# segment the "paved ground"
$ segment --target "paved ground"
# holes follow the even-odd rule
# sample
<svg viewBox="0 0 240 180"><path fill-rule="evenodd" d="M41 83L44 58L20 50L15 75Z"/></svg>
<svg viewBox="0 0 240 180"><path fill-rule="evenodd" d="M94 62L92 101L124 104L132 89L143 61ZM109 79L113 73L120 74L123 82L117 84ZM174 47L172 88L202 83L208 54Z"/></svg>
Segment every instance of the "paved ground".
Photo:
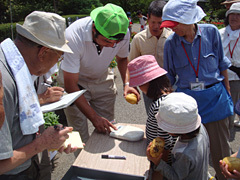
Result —
<svg viewBox="0 0 240 180"><path fill-rule="evenodd" d="M126 123L145 124L147 117L144 106L143 101L142 99L138 105L133 105L126 102L122 95L123 93L122 82L120 76L120 75L117 69L115 69L116 78L116 82L118 90L118 93L116 101L115 110L116 118L117 122ZM56 162L56 166L57 166L52 174L52 180L60 180L71 166L74 162L75 158L73 154L65 155L67 154L58 154L57 157L59 158ZM231 144L232 149L235 153L237 151L240 144L240 128L235 128L235 138L230 142ZM133 30L134 31L138 32L139 31L139 27L138 25L134 25ZM215 174L214 170L210 165L209 167L209 171L211 174ZM89 122L89 127L92 133L93 127Z"/></svg>
<svg viewBox="0 0 240 180"><path fill-rule="evenodd" d="M132 105L126 102L124 98L122 96L123 92L122 88L122 84L120 76L117 70L115 70L116 76L116 83L118 88L118 92L115 109L116 117L117 122L127 123L144 124L145 124L147 116L145 112L144 104L142 99L138 105ZM57 157L59 158L56 163L57 166L52 174L52 180L57 180L61 179L74 162L75 158L73 154L65 155L67 154L58 154ZM235 128L235 137L233 141L229 143L231 143L232 150L235 152L237 151L240 143L240 128ZM215 174L214 170L210 165L209 167L209 171L211 174ZM89 127L92 133L93 127L89 122Z"/></svg>

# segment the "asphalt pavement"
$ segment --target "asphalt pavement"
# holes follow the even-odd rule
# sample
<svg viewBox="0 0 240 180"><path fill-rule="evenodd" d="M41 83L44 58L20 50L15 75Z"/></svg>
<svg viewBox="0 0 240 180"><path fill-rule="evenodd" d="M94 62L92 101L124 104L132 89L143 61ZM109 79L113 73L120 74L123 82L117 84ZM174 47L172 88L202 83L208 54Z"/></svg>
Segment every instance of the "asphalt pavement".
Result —
<svg viewBox="0 0 240 180"><path fill-rule="evenodd" d="M118 90L118 94L116 99L115 110L115 118L117 122L122 123L140 124L144 124L146 123L147 115L145 109L143 100L139 100L141 101L136 105L133 105L126 102L126 101L123 97L123 85L120 74L119 73L117 69L113 69L116 76L116 83ZM64 154L57 154L56 158L58 158L55 162L56 166L52 174L52 180L60 180L68 170L71 166L75 160L75 156L72 154L68 154L62 153ZM235 133L234 131L235 137L230 142L232 149L233 152L239 151L238 150L240 143L240 128L235 127ZM138 32L140 28L138 24L133 24L133 31ZM215 174L214 170L210 164L209 168L209 172L213 175ZM89 127L91 133L94 129L94 128L89 120Z"/></svg>

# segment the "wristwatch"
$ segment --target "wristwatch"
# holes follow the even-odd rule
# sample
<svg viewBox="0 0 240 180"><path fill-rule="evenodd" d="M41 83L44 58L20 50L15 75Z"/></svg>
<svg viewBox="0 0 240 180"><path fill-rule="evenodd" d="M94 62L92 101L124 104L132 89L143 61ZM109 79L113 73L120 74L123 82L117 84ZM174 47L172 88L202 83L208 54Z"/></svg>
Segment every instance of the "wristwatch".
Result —
<svg viewBox="0 0 240 180"><path fill-rule="evenodd" d="M128 86L129 86L129 82L126 82L123 86L123 87Z"/></svg>

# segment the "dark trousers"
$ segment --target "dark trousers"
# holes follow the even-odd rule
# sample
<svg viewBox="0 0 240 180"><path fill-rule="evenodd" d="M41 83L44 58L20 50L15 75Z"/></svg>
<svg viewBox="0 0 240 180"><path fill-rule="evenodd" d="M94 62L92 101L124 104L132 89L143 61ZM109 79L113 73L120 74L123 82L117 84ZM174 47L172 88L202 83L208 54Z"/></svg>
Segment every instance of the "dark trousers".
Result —
<svg viewBox="0 0 240 180"><path fill-rule="evenodd" d="M27 169L17 174L13 175L0 175L0 180L37 180L39 179L39 175L38 160L37 156L34 156L32 159L32 161L31 166Z"/></svg>

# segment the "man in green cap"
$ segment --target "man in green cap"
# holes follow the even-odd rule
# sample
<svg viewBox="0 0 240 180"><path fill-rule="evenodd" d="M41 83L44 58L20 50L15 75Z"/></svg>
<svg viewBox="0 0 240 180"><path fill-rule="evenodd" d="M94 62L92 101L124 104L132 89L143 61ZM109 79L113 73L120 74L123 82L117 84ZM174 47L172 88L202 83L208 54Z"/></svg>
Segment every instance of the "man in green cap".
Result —
<svg viewBox="0 0 240 180"><path fill-rule="evenodd" d="M89 119L98 131L102 133L111 132L110 127L117 129L110 121L114 121L114 105L117 91L114 79L114 74L108 67L115 56L118 64L118 68L121 75L125 90L129 92L134 92L139 95L134 88L129 88L127 81L126 74L128 61L127 60L130 37L128 29L129 22L127 16L121 7L109 3L105 6L96 8L91 12L90 17L83 18L76 21L69 26L66 31L66 37L69 47L73 50L74 54L66 53L64 55L64 62L60 65L63 72L65 90L69 93L77 91L81 89L86 89L84 96L80 97L73 105L64 110L67 118L68 124L74 127L75 130L79 131L83 142L87 141L89 137L87 119Z"/></svg>

